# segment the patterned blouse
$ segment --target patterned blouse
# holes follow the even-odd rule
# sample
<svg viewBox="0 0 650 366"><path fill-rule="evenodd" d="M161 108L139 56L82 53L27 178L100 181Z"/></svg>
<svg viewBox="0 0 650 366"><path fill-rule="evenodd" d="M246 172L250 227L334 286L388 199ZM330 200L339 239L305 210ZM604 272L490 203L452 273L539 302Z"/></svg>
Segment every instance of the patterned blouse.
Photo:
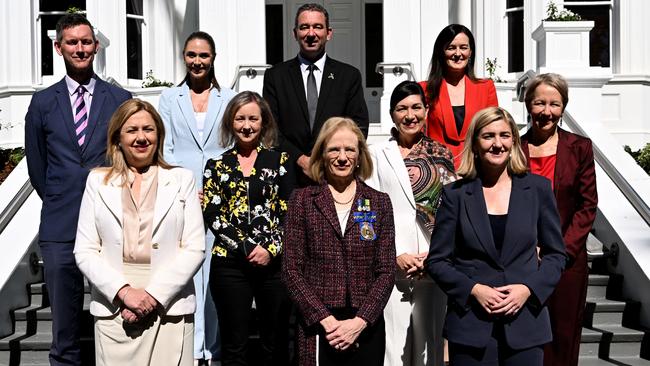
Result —
<svg viewBox="0 0 650 366"><path fill-rule="evenodd" d="M249 177L244 177L238 161L236 147L226 151L218 158L208 160L204 171L203 190L204 195L202 204L206 226L214 233L215 237L212 254L224 257L246 257L259 244L275 258L282 252L282 233L281 226L294 179L287 153L271 150L258 145L257 150L258 154Z"/></svg>
<svg viewBox="0 0 650 366"><path fill-rule="evenodd" d="M416 204L416 216L418 221L424 223L430 235L432 234L435 222L435 215L440 203L443 186L448 183L453 182L457 179L453 162L453 157L449 149L444 145L425 136L423 136L419 143L414 146L410 152L404 159L411 183Z"/></svg>

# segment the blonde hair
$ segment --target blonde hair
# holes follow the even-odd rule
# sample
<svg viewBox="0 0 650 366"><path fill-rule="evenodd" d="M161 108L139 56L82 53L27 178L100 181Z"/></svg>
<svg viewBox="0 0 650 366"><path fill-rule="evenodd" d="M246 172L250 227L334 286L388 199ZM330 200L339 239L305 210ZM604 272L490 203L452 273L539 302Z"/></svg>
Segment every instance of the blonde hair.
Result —
<svg viewBox="0 0 650 366"><path fill-rule="evenodd" d="M528 170L526 158L521 147L521 141L516 123L511 115L504 109L500 107L488 107L477 112L473 118L467 132L461 156L462 161L456 173L464 178L472 179L477 176L479 167L476 162L475 150L479 134L482 129L493 122L500 121L507 121L512 133L513 145L510 151L510 156L507 164L507 168L510 175L525 173Z"/></svg>
<svg viewBox="0 0 650 366"><path fill-rule="evenodd" d="M228 104L223 114L220 129L220 141L223 147L232 145L237 142L236 135L233 125L236 115L240 108L250 103L254 103L258 105L262 122L262 127L259 136L259 143L268 148L276 146L277 134L277 125L270 108L268 104L258 93L250 91L243 91L233 97Z"/></svg>
<svg viewBox="0 0 650 366"><path fill-rule="evenodd" d="M146 111L152 118L155 124L157 135L157 148L154 154L152 165L157 165L163 168L169 169L173 167L163 160L163 155L165 131L162 119L154 107L148 102L138 99L129 99L121 104L113 114L109 122L107 134L107 143L106 156L109 166L106 174L104 180L105 185L109 180L116 176L122 177L122 184L126 184L129 167L120 146L120 141L121 129L128 119L136 113L142 111Z"/></svg>
<svg viewBox="0 0 650 366"><path fill-rule="evenodd" d="M358 142L358 148L359 152L356 169L354 171L355 177L365 180L371 176L373 168L372 162L364 136L356 123L351 118L337 117L330 117L323 125L317 138L311 153L309 168L311 174L314 179L318 181L324 179L325 164L326 160L325 153L325 147L333 135L338 131L342 129L347 129L356 135Z"/></svg>

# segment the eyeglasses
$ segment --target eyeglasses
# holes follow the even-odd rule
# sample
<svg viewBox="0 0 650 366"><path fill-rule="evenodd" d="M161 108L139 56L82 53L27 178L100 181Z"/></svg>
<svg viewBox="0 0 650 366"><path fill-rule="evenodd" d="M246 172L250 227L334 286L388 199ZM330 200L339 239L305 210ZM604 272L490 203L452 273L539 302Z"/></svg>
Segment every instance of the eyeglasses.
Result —
<svg viewBox="0 0 650 366"><path fill-rule="evenodd" d="M358 152L356 149L346 148L341 148L339 149L333 148L326 150L326 155L330 158L337 158L343 153L348 159L355 158L358 156Z"/></svg>

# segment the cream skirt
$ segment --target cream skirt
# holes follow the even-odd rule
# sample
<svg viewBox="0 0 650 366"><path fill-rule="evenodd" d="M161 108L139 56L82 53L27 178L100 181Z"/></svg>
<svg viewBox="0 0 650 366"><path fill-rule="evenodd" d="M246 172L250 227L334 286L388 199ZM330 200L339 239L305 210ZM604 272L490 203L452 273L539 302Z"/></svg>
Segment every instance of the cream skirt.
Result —
<svg viewBox="0 0 650 366"><path fill-rule="evenodd" d="M124 322L121 314L109 317L95 317L95 336L96 366L133 365L191 366L193 362L193 337L194 330L193 315L177 316L159 316L156 312L152 312L149 316L137 323L131 324ZM150 266L146 264L140 264L124 263L124 275L132 286L138 288L144 288L149 283Z"/></svg>

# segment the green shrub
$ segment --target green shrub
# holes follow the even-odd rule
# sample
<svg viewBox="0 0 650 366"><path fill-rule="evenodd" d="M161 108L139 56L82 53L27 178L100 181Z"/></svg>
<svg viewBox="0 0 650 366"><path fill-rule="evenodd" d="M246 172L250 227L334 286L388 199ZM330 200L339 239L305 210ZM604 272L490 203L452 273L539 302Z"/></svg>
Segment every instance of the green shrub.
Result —
<svg viewBox="0 0 650 366"><path fill-rule="evenodd" d="M547 7L547 17L544 21L578 21L582 20L581 16L567 9L559 10L556 5L552 0Z"/></svg>
<svg viewBox="0 0 650 366"><path fill-rule="evenodd" d="M650 175L650 143L648 143L641 149L636 151L632 151L630 147L627 145L624 146L624 150L629 153L642 168Z"/></svg>
<svg viewBox="0 0 650 366"><path fill-rule="evenodd" d="M172 82L159 80L153 75L153 71L149 70L146 74L146 76L144 80L143 79L142 87L145 88L158 87L162 86L167 87L171 87L174 85Z"/></svg>

